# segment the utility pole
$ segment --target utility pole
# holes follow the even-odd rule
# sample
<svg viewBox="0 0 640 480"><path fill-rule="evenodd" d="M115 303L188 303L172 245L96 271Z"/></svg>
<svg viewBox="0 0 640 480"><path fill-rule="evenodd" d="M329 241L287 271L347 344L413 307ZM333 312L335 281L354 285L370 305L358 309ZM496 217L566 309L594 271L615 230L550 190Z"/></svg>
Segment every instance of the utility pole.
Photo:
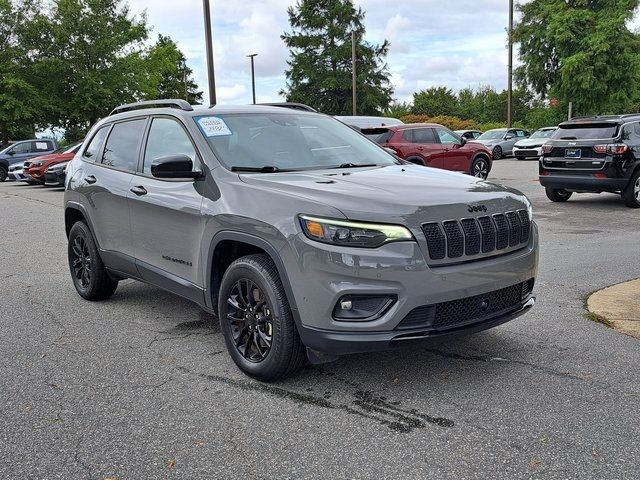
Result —
<svg viewBox="0 0 640 480"><path fill-rule="evenodd" d="M206 52L208 76L209 90L210 106L214 106L217 102L216 98L215 75L213 53L212 34L211 23L210 0L203 0L203 4L205 28Z"/></svg>
<svg viewBox="0 0 640 480"><path fill-rule="evenodd" d="M183 76L184 92L185 100L188 101L188 91L187 76L187 72L186 59L182 59L181 66L183 70Z"/></svg>
<svg viewBox="0 0 640 480"><path fill-rule="evenodd" d="M251 67L252 87L253 103L255 106L256 102L256 96L255 79L254 58L259 54L253 54L248 55L246 56L250 58L251 63Z"/></svg>
<svg viewBox="0 0 640 480"><path fill-rule="evenodd" d="M356 37L355 30L352 30L351 34L352 44L352 115L355 116L357 115L357 110L356 103L357 99L356 82Z"/></svg>
<svg viewBox="0 0 640 480"><path fill-rule="evenodd" d="M513 27L514 5L514 0L509 0L509 15L508 38L508 96L507 124L508 128L511 128L513 124Z"/></svg>

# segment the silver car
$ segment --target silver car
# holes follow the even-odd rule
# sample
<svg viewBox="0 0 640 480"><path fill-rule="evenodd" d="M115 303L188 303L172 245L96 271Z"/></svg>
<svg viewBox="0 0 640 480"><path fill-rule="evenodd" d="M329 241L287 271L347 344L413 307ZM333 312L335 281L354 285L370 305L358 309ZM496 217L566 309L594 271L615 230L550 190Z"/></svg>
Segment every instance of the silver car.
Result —
<svg viewBox="0 0 640 480"><path fill-rule="evenodd" d="M511 156L513 153L513 148L516 142L529 137L531 135L526 130L513 128L511 129L504 128L498 129L488 130L474 141L482 143L485 145L492 151L493 159L498 160L506 156Z"/></svg>
<svg viewBox="0 0 640 480"><path fill-rule="evenodd" d="M538 159L542 154L542 145L557 131L558 127L545 127L536 131L528 138L519 141L514 145L513 152L514 157L519 160L523 160L527 158L534 158Z"/></svg>
<svg viewBox="0 0 640 480"><path fill-rule="evenodd" d="M122 279L132 278L166 289L217 315L230 356L242 371L263 381L286 377L300 368L307 358L318 364L351 353L384 350L394 346L476 332L507 322L529 310L535 303L533 292L538 262L538 235L529 200L519 191L459 173L408 164L334 118L321 114L267 106L219 107L195 110L181 99L122 106L94 126L66 172L65 217L70 275L79 296L94 301L111 297Z"/></svg>

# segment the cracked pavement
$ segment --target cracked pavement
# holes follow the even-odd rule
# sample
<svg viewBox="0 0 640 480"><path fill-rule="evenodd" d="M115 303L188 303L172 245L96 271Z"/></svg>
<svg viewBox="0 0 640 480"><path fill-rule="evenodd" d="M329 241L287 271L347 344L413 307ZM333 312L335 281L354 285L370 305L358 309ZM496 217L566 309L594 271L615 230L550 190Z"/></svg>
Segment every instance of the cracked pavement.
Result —
<svg viewBox="0 0 640 480"><path fill-rule="evenodd" d="M229 358L215 318L180 298L135 281L123 281L112 299L99 303L84 302L74 291L67 268L61 190L10 183L0 184L3 215L0 221L0 321L3 334L0 340L0 477L5 478L119 478L458 478L637 478L640 467L640 342L583 318L585 295L608 285L640 277L640 211L627 210L616 195L578 195L566 204L550 204L536 180L537 163L506 160L496 162L490 179L522 189L532 199L541 234L541 261L536 293L539 302L529 315L492 330L458 340L377 354L344 357L332 364L306 368L292 379L267 386L243 376Z"/></svg>

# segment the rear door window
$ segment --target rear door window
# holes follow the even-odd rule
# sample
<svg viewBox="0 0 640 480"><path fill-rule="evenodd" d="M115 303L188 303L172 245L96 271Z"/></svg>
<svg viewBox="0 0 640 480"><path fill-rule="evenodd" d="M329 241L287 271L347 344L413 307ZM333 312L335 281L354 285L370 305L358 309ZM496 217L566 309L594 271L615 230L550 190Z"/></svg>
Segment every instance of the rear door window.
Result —
<svg viewBox="0 0 640 480"><path fill-rule="evenodd" d="M122 170L134 172L137 170L140 144L146 125L147 119L138 119L136 120L128 121L115 124L112 129L107 140L102 160L103 164Z"/></svg>
<svg viewBox="0 0 640 480"><path fill-rule="evenodd" d="M43 140L41 141L36 141L32 142L32 152L45 152L53 150L53 147L51 142L49 141Z"/></svg>
<svg viewBox="0 0 640 480"><path fill-rule="evenodd" d="M555 132L552 138L560 140L580 140L603 139L611 139L617 137L618 126L609 124L575 124L562 126Z"/></svg>
<svg viewBox="0 0 640 480"><path fill-rule="evenodd" d="M437 143L436 137L434 133L432 128L419 128L413 130L413 143L422 144L432 144Z"/></svg>

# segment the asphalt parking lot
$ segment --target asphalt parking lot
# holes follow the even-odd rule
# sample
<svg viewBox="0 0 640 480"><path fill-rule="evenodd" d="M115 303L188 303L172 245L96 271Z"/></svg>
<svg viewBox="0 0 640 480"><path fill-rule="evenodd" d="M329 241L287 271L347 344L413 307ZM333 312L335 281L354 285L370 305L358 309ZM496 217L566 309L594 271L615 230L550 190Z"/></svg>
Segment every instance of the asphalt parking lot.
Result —
<svg viewBox="0 0 640 480"><path fill-rule="evenodd" d="M640 470L640 342L583 317L585 295L599 288L640 277L640 211L627 209L616 195L578 195L565 204L551 204L536 181L537 162L497 161L490 179L522 189L532 199L541 235L541 264L536 290L538 303L531 314L492 330L452 342L380 354L345 357L332 364L307 368L290 380L266 386L241 375L227 354L216 319L184 300L138 282L124 281L110 301L89 304L76 295L67 268L61 190L13 183L1 183L0 293L0 408L3 424L0 434L0 477L5 478L306 478L589 478L608 479L637 478Z"/></svg>

